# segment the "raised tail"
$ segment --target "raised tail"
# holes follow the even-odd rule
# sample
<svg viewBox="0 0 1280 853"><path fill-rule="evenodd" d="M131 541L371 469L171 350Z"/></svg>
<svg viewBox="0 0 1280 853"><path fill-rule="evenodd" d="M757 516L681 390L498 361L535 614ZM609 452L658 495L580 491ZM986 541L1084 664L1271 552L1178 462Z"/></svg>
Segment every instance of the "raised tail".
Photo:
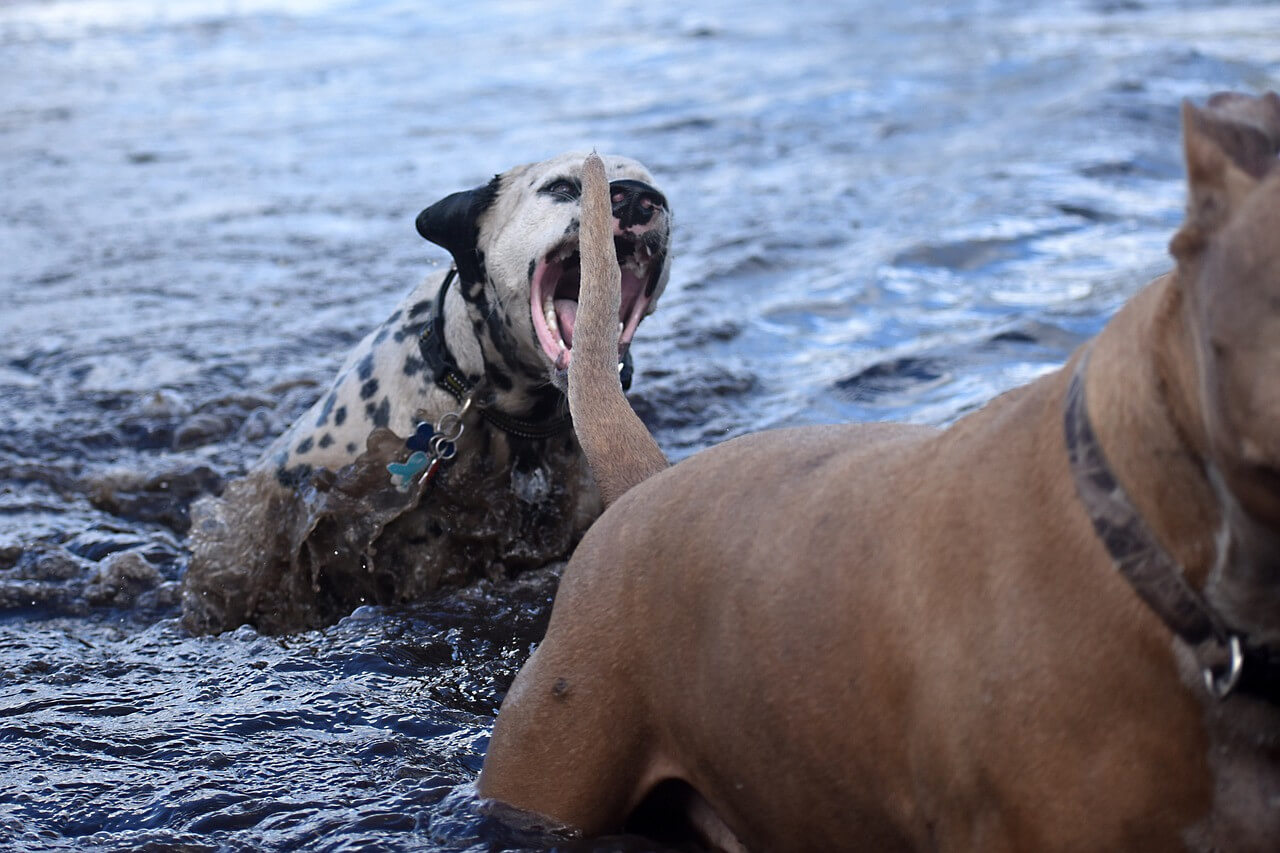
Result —
<svg viewBox="0 0 1280 853"><path fill-rule="evenodd" d="M578 310L573 333L573 354L569 367L568 396L575 432L586 456L606 507L635 485L669 466L666 458L623 394L618 372L619 338L618 320L621 297L621 278L614 242L613 216L609 185L601 158L593 152L584 162L582 181L580 243L581 279Z"/></svg>

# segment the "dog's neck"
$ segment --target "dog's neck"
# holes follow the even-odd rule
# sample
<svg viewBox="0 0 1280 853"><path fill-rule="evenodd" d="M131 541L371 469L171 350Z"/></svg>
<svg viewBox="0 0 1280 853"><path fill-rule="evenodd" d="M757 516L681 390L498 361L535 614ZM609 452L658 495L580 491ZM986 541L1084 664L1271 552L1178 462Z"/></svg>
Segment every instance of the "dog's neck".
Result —
<svg viewBox="0 0 1280 853"><path fill-rule="evenodd" d="M1280 644L1280 538L1242 512L1217 475L1208 450L1193 345L1176 276L1170 274L1149 286L1122 310L1092 344L1084 390L1090 422L1109 467L1154 540L1168 555L1174 568L1205 601L1217 620L1233 633L1243 634L1254 646Z"/></svg>
<svg viewBox="0 0 1280 853"><path fill-rule="evenodd" d="M428 355L429 347L423 347L428 366L436 375L436 383L457 397L472 395L476 405L490 423L506 432L524 437L539 438L564 432L571 426L564 397L547 379L518 364L512 365L513 356L493 340L493 309L476 303L463 292L482 293L483 284L461 282L452 270L442 284L426 334L442 339L443 345Z"/></svg>
<svg viewBox="0 0 1280 853"><path fill-rule="evenodd" d="M1108 463L1155 537L1187 574L1188 580L1198 588L1204 584L1217 561L1221 508L1208 476L1207 445L1196 390L1194 361L1188 359L1181 298L1174 275L1165 276L1150 284L1126 304L1092 343L1085 392L1091 422Z"/></svg>
<svg viewBox="0 0 1280 853"><path fill-rule="evenodd" d="M1206 582L1206 597L1235 624L1246 626L1257 641L1280 647L1280 536L1244 511L1223 483L1215 470L1211 469L1211 478L1220 495L1224 511L1219 530L1217 559Z"/></svg>

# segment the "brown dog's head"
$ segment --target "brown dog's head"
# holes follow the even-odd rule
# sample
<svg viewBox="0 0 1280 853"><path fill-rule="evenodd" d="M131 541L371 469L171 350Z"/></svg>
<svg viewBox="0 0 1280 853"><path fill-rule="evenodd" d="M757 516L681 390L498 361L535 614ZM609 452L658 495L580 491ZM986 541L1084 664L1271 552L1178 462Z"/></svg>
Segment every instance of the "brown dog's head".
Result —
<svg viewBox="0 0 1280 853"><path fill-rule="evenodd" d="M1225 485L1248 514L1274 528L1280 527L1280 159L1280 96L1272 92L1260 98L1228 93L1213 96L1204 108L1183 104L1183 126L1189 190L1186 221L1172 241L1171 250L1178 262L1200 381L1199 391L1212 461Z"/></svg>

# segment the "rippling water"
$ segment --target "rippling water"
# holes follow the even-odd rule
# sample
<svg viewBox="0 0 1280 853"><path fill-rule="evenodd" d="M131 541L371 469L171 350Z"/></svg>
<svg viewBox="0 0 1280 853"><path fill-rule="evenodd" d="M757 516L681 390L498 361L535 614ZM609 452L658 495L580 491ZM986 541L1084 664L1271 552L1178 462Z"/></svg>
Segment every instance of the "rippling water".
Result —
<svg viewBox="0 0 1280 853"><path fill-rule="evenodd" d="M589 146L642 159L658 177L677 215L677 257L668 295L636 339L634 403L674 458L740 432L787 424L872 418L944 423L1054 366L1149 276L1161 270L1182 200L1176 103L1219 89L1280 89L1280 7L1212 2L962 0L950 3L509 2L18 0L0 6L0 258L0 845L36 849L261 849L539 849L553 840L516 834L475 816L470 789L501 694L543 627L556 569L453 593L410 609L363 609L330 630L273 640L244 629L215 639L186 637L174 618L188 503L244 470L271 437L316 398L346 351L444 254L417 239L411 220L424 205L518 163Z"/></svg>

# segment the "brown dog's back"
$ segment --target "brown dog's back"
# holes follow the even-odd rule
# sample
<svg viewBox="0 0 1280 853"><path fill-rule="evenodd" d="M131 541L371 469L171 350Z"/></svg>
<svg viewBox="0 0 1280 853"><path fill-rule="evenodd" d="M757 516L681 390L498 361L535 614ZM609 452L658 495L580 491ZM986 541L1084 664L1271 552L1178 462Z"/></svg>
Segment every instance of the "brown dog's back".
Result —
<svg viewBox="0 0 1280 853"><path fill-rule="evenodd" d="M479 784L480 793L594 833L618 829L654 798L676 807L703 840L727 850L1275 850L1280 833L1280 661L1276 554L1280 554L1278 401L1274 368L1280 361L1280 252L1274 239L1280 210L1280 98L1214 99L1208 111L1184 110L1190 197L1187 221L1172 243L1179 268L1141 291L1062 369L1002 396L943 431L874 425L779 430L737 438L664 469L650 457L610 453L619 441L650 441L613 386L613 353L603 347L584 365L598 372L577 390L606 414L580 409L580 432L600 442L590 463L615 486L616 503L587 533L565 571L545 639L513 684L499 715ZM1221 686L1228 644L1190 639L1148 598L1152 583L1195 583L1212 616L1231 629L1232 668L1256 679Z"/></svg>

